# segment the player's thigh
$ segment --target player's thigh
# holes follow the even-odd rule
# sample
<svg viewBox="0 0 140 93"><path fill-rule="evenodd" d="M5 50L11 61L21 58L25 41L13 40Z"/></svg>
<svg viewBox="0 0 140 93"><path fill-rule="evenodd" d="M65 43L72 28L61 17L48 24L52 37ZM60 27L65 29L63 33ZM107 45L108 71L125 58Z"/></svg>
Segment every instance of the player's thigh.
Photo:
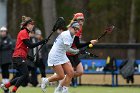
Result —
<svg viewBox="0 0 140 93"><path fill-rule="evenodd" d="M83 73L84 69L83 71L83 66L81 62L80 62L75 69L77 71L75 72Z"/></svg>
<svg viewBox="0 0 140 93"><path fill-rule="evenodd" d="M58 66L54 66L52 67L56 74L62 76L66 75L64 73L63 67L60 65L56 65Z"/></svg>
<svg viewBox="0 0 140 93"><path fill-rule="evenodd" d="M72 66L70 62L68 62L62 65L64 70L66 73L66 74L73 75L74 75L74 71Z"/></svg>

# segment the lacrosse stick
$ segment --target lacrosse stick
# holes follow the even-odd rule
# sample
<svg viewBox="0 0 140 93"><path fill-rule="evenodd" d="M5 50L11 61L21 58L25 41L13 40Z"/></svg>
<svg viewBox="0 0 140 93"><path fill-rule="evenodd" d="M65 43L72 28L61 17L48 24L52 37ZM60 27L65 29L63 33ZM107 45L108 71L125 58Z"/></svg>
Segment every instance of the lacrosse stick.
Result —
<svg viewBox="0 0 140 93"><path fill-rule="evenodd" d="M46 40L45 44L42 44L41 46L36 53L37 54L32 55L34 56L32 57L28 55L28 59L31 59L29 60L34 61L34 58L42 48L49 40L51 36L52 36L54 32L61 28L65 28L66 26L65 21L63 17L59 17L55 23L53 27L52 31L48 37L49 38L44 39Z"/></svg>
<svg viewBox="0 0 140 93"><path fill-rule="evenodd" d="M102 32L101 36L100 34L96 40L98 40L98 41L102 38L108 33L111 33L115 27L114 25L107 27L104 32L103 34ZM94 53L88 52L87 51L87 50L90 46L90 48L94 46L92 44L88 44L90 45L82 50L80 50L80 53L84 54L82 53L84 53L90 55L88 56L92 56L95 57L93 56L97 57L99 56L92 54ZM83 52L83 51L84 51L85 52Z"/></svg>
<svg viewBox="0 0 140 93"><path fill-rule="evenodd" d="M104 32L105 33L103 33L96 39L99 40L103 37L108 33L111 33L115 27L114 25L107 27Z"/></svg>

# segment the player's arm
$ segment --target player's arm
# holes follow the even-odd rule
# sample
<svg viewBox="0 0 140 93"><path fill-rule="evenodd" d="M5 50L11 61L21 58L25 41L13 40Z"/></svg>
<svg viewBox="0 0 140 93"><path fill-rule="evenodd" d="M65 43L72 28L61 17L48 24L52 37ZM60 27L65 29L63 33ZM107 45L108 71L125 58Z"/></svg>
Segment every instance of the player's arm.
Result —
<svg viewBox="0 0 140 93"><path fill-rule="evenodd" d="M72 44L71 40L68 35L62 35L62 38L64 43L64 47L66 51L71 53L74 54L78 54L79 53L79 49L75 49L71 48L71 42Z"/></svg>
<svg viewBox="0 0 140 93"><path fill-rule="evenodd" d="M91 40L90 42L84 43L80 43L79 39L80 38L76 36L74 40L75 43L77 48L80 49L78 48L82 48L88 46L90 45L88 44L92 44L93 45L97 43L99 41L95 40Z"/></svg>
<svg viewBox="0 0 140 93"><path fill-rule="evenodd" d="M47 40L43 40L41 41L36 43L32 43L29 39L24 39L23 42L25 44L30 48L34 48L40 45L45 43L46 41Z"/></svg>
<svg viewBox="0 0 140 93"><path fill-rule="evenodd" d="M74 49L70 47L72 46L68 45L65 44L65 48L67 52L69 52L73 54L78 54L79 53L79 49Z"/></svg>
<svg viewBox="0 0 140 93"><path fill-rule="evenodd" d="M77 36L75 36L74 41L74 43L77 45L75 46L79 49L80 48L82 48L87 46L92 43L90 42L84 43L80 43L79 37Z"/></svg>

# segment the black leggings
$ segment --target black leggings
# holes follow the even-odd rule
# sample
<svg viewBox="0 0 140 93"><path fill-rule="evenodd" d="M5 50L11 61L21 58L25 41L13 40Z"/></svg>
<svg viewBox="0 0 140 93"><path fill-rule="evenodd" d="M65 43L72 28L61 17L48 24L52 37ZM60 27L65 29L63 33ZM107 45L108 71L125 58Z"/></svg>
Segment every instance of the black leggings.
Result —
<svg viewBox="0 0 140 93"><path fill-rule="evenodd" d="M41 77L46 77L45 69L46 70L44 62L43 64L43 59L39 59L39 61L35 63L36 67L38 67L40 71L41 75Z"/></svg>
<svg viewBox="0 0 140 93"><path fill-rule="evenodd" d="M19 72L20 76L15 78L10 81L11 85L15 85L17 88L24 82L29 80L29 73L28 69L27 64L22 58L18 57L17 58L13 58L13 65L15 69Z"/></svg>
<svg viewBox="0 0 140 93"><path fill-rule="evenodd" d="M2 74L2 78L4 79L6 79L4 78L9 79L9 65L11 64L8 63L6 64L1 65Z"/></svg>
<svg viewBox="0 0 140 93"><path fill-rule="evenodd" d="M28 66L29 71L31 75L29 77L29 81L27 82L26 83L30 82L34 87L37 86L38 82L37 77L37 72L35 71L37 71L36 67L32 67ZM27 85L28 84L26 84L26 85Z"/></svg>

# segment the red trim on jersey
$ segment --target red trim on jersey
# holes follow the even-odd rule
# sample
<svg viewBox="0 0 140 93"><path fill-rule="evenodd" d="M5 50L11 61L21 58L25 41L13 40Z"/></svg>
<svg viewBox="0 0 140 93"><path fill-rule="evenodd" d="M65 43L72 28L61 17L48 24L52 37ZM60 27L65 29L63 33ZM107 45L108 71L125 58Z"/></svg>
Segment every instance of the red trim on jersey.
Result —
<svg viewBox="0 0 140 93"><path fill-rule="evenodd" d="M77 36L80 38L82 37L82 26L79 31L74 35Z"/></svg>
<svg viewBox="0 0 140 93"><path fill-rule="evenodd" d="M27 30L25 29L21 30L18 34L15 48L13 55L13 57L21 57L25 59L26 59L28 51L28 49L27 44L26 46L23 42L24 39L29 39L29 34Z"/></svg>

